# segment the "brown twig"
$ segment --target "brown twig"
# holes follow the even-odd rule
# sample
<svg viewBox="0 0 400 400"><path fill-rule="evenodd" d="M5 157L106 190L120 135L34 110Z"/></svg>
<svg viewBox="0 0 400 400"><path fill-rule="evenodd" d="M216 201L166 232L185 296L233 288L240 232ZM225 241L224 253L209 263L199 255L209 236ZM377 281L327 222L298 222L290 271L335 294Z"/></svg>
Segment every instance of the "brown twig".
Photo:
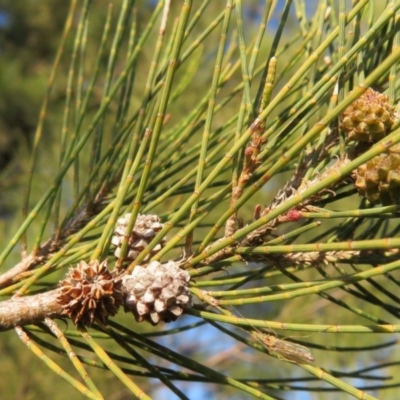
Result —
<svg viewBox="0 0 400 400"><path fill-rule="evenodd" d="M0 275L0 288L6 287L17 282L20 274L32 269L43 262L60 249L65 239L81 229L90 219L94 215L101 211L104 206L104 197L107 195L108 191L103 188L100 191L92 205L84 205L67 221L64 227L49 239L38 249L27 256L20 262L4 273Z"/></svg>
<svg viewBox="0 0 400 400"><path fill-rule="evenodd" d="M6 287L16 282L17 281L16 277L22 273L25 272L44 261L45 257L46 250L48 250L47 244L40 248L39 253L31 254L26 257L20 262L10 269L4 273L0 275L0 288Z"/></svg>
<svg viewBox="0 0 400 400"><path fill-rule="evenodd" d="M0 303L0 331L4 331L12 329L17 326L21 326L38 323L48 317L53 318L60 317L63 310L61 305L56 301L59 294L59 289L50 291L35 295L9 299Z"/></svg>

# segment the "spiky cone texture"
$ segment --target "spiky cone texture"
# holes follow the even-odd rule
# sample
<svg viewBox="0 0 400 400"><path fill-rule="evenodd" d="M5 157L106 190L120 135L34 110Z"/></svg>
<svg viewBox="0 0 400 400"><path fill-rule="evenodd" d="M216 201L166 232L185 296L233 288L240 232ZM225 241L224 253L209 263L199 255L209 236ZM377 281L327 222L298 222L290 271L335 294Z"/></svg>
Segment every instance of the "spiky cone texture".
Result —
<svg viewBox="0 0 400 400"><path fill-rule="evenodd" d="M157 215L143 215L139 214L136 221L132 232L128 233L127 229L131 214L127 213L124 217L118 219L117 223L111 243L116 247L114 255L119 258L121 254L122 243L125 235L129 235L128 246L128 251L126 257L129 260L135 260L139 253L146 248L156 235L164 226ZM166 239L164 238L161 242L156 245L146 257L143 261L147 261L161 250L165 243Z"/></svg>
<svg viewBox="0 0 400 400"><path fill-rule="evenodd" d="M65 279L59 283L60 290L60 294L57 300L63 306L63 315L67 315L76 324L80 322L85 325L91 325L96 318L104 324L108 317L115 315L118 311L118 309L123 303L122 279L118 278L118 271L110 271L107 266L107 260L101 263L97 260L93 260L88 263L81 260L76 268L70 268Z"/></svg>
<svg viewBox="0 0 400 400"><path fill-rule="evenodd" d="M365 197L368 201L374 204L391 205L400 204L400 145L394 145L387 152L373 158L366 163L359 166L357 170L353 172L353 177L356 186L361 196Z"/></svg>
<svg viewBox="0 0 400 400"><path fill-rule="evenodd" d="M126 292L125 307L125 311L131 311L139 323L146 320L155 325L160 321L170 322L175 320L183 313L185 309L192 306L192 298L189 287L190 276L188 272L179 268L178 264L173 261L169 261L163 265L157 261L151 261L147 267L140 266L136 266L132 273L123 277L124 287Z"/></svg>
<svg viewBox="0 0 400 400"><path fill-rule="evenodd" d="M368 88L366 92L350 105L341 115L340 127L342 131L346 132L349 140L364 142L376 142L380 140L388 134L395 120L394 107L390 106L388 96Z"/></svg>

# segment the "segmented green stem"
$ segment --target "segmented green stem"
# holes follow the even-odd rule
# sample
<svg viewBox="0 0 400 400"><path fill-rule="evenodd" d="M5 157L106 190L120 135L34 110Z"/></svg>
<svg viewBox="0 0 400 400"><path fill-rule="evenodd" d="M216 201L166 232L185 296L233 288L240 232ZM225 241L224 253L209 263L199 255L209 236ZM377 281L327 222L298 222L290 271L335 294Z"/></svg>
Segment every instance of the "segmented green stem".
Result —
<svg viewBox="0 0 400 400"><path fill-rule="evenodd" d="M150 400L152 399L138 387L135 383L131 381L107 354L103 349L91 336L84 327L78 325L78 330L81 335L89 345L102 362L106 365L108 369L114 373L120 380L133 394L137 398L141 400L143 399Z"/></svg>
<svg viewBox="0 0 400 400"><path fill-rule="evenodd" d="M103 399L103 397L94 383L84 368L82 364L70 345L63 332L60 330L55 321L50 318L46 318L45 323L60 342L75 368L79 373L89 389L96 395L101 399Z"/></svg>
<svg viewBox="0 0 400 400"><path fill-rule="evenodd" d="M54 62L51 70L43 102L40 111L38 124L35 131L31 162L28 174L28 179L22 211L23 218L26 219L28 211L34 171L38 157L39 144L41 140L43 131L44 122L46 115L51 92L53 87L57 70L60 64L61 58L63 54L66 41L72 26L75 9L77 4L77 0L71 0L69 9L59 47L58 47ZM22 251L26 253L27 245L27 238L24 230L17 236L21 239L22 247ZM1 258L4 260L4 256L8 256L8 252ZM19 239L15 238L13 239L16 241Z"/></svg>
<svg viewBox="0 0 400 400"><path fill-rule="evenodd" d="M22 327L16 327L15 329L18 336L25 345L42 361L53 371L64 379L68 382L80 392L88 398L95 400L100 400L104 398L92 392L78 381L66 372L57 364L44 354L40 348L32 341Z"/></svg>

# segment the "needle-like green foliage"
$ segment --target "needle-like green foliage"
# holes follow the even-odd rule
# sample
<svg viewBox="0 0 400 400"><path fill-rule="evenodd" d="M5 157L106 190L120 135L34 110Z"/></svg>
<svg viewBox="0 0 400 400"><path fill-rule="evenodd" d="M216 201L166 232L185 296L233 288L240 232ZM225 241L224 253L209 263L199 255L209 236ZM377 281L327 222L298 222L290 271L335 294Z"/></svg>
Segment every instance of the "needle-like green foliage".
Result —
<svg viewBox="0 0 400 400"><path fill-rule="evenodd" d="M48 81L36 79L42 94L36 127L32 127L28 146L18 145L12 160L1 165L0 199L10 219L0 223L3 230L0 252L0 291L4 305L31 294L34 300L53 292L60 282L80 281L68 268L82 262L108 261L108 267L123 276L152 262L174 262L187 272L192 300L176 312L176 323L140 324L123 306L118 314L96 318L90 327L72 323L66 312L26 323L7 315L24 348L8 333L1 333L25 358L30 349L35 370L55 379L27 384L23 369L6 373L22 387L33 386L31 397L111 399L133 398L236 398L293 399L302 390L311 399L394 399L399 390L397 335L400 330L400 261L399 204L372 204L366 192L383 190L382 176L365 163L390 151L400 140L399 88L400 84L400 0L249 1L244 0L72 1L58 11L66 23L52 38L59 44L47 50L54 62L44 63ZM129 236L141 217L157 214L156 232L143 242ZM400 190L398 163L384 174L392 194ZM0 104L1 127L12 136L4 106ZM15 399L19 390L0 382L0 391ZM379 106L369 105L364 93L379 93ZM115 228L120 229L122 216L126 230L115 243ZM364 188L353 184L363 167ZM52 20L39 12L37 27ZM91 299L95 304L101 290L97 285ZM22 107L13 96L9 108ZM3 90L13 94L11 83ZM368 135L358 131L367 125ZM129 311L128 294L123 305ZM11 49L4 44L5 58ZM385 126L378 120L385 113ZM8 75L12 68L0 67ZM358 137L369 138L357 144Z"/></svg>

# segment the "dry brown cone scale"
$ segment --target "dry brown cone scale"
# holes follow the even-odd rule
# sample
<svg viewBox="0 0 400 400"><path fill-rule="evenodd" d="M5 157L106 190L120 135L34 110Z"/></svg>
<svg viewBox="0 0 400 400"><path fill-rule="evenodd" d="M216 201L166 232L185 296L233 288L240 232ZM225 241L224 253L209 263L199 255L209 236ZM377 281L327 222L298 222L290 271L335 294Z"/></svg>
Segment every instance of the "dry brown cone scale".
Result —
<svg viewBox="0 0 400 400"><path fill-rule="evenodd" d="M84 261L80 261L77 267L70 269L65 279L60 282L60 294L57 301L63 306L63 315L67 315L75 324L80 323L87 325L91 325L96 319L103 323L107 322L107 317L116 315L119 308L123 303L122 281L118 276L118 271L110 271L107 266L107 260L100 263L97 259L88 263Z"/></svg>

